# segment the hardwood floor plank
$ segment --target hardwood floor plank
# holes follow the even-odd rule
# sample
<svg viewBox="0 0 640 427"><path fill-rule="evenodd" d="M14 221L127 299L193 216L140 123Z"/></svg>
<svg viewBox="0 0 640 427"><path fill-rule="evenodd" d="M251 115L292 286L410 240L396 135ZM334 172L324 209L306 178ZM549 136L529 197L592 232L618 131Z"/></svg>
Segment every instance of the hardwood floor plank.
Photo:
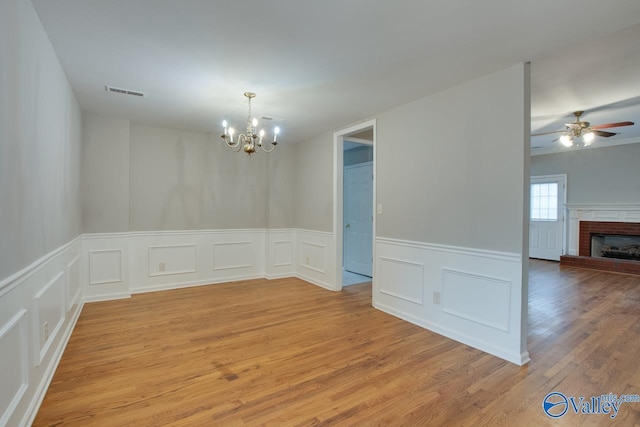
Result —
<svg viewBox="0 0 640 427"><path fill-rule="evenodd" d="M340 293L329 292L297 279L255 280L135 295L132 299L86 304L33 425L38 426L102 426L125 425L145 426L264 425L442 425L471 426L640 425L640 403L623 403L617 418L569 413L555 421L542 412L542 399L553 390L576 396L640 393L640 277L558 266L554 262L531 261L529 300L529 346L532 362L522 368L371 308L371 284L352 285Z"/></svg>

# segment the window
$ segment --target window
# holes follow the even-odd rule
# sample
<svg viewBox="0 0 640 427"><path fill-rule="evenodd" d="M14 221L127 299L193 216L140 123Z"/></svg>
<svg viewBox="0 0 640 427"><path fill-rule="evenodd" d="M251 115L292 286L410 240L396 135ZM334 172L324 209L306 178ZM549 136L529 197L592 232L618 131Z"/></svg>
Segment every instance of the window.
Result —
<svg viewBox="0 0 640 427"><path fill-rule="evenodd" d="M558 221L558 183L554 182L552 183L547 183L531 184L531 212L530 219L533 221Z"/></svg>

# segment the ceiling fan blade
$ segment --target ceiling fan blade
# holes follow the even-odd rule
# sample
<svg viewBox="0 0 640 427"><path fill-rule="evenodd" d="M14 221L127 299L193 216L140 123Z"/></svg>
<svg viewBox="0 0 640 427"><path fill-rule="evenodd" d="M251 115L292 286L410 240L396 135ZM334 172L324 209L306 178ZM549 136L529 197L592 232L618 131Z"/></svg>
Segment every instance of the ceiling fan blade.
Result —
<svg viewBox="0 0 640 427"><path fill-rule="evenodd" d="M626 122L620 122L603 124L591 126L592 129L599 129L610 128L626 126L630 126L634 125L634 122L628 121L624 121Z"/></svg>
<svg viewBox="0 0 640 427"><path fill-rule="evenodd" d="M610 132L598 130L595 130L593 131L596 135L607 138L613 136L618 134L616 133Z"/></svg>
<svg viewBox="0 0 640 427"><path fill-rule="evenodd" d="M539 136L551 134L556 133L566 132L566 130L556 130L558 131L553 131L537 133L531 134L531 136Z"/></svg>

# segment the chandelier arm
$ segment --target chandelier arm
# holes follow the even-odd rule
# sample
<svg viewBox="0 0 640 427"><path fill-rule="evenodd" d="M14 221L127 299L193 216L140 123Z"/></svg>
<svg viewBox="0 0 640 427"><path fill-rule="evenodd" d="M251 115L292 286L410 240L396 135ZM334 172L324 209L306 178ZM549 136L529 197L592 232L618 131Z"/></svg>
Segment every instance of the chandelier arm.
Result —
<svg viewBox="0 0 640 427"><path fill-rule="evenodd" d="M235 143L229 143L228 140L225 139L225 141L226 145L234 151L237 152L239 152L242 146L241 147L240 140L240 135L238 135L238 138Z"/></svg>
<svg viewBox="0 0 640 427"><path fill-rule="evenodd" d="M235 143L230 142L228 136L224 138L225 144L229 147L233 149L240 146L240 141L239 134L238 138Z"/></svg>
<svg viewBox="0 0 640 427"><path fill-rule="evenodd" d="M265 144L261 144L260 146L264 152L268 153L273 152L276 147L276 145L271 144L272 148L269 150L268 151L265 147Z"/></svg>

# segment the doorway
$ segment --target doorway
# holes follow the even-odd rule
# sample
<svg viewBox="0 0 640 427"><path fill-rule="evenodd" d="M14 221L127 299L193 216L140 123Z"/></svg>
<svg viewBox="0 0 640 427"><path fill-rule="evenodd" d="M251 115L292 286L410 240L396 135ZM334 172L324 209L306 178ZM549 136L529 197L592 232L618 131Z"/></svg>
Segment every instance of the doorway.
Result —
<svg viewBox="0 0 640 427"><path fill-rule="evenodd" d="M343 286L371 281L372 274L373 256L373 146L369 144L356 142L362 138L344 138L343 202Z"/></svg>
<svg viewBox="0 0 640 427"><path fill-rule="evenodd" d="M566 175L548 175L544 176L531 176L530 201L530 223L529 254L530 258L534 258L547 260L560 261L560 256L565 253L565 242L566 238L565 223L566 181Z"/></svg>
<svg viewBox="0 0 640 427"><path fill-rule="evenodd" d="M335 277L336 291L352 284L375 281L375 217L374 213L375 197L375 119L349 128L334 134L334 224L336 271Z"/></svg>

